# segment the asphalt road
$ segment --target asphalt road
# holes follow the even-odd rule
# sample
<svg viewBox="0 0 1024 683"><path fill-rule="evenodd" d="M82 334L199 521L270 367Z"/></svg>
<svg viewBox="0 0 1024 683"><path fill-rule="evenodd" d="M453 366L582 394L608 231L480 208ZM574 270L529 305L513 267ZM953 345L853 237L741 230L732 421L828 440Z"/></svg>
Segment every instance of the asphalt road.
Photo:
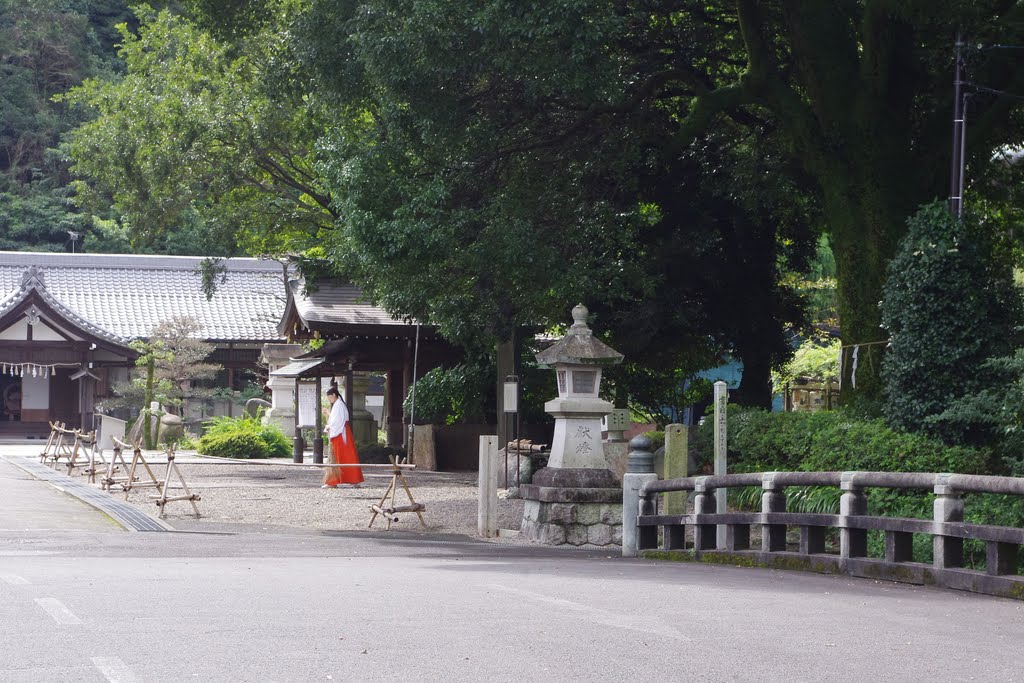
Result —
<svg viewBox="0 0 1024 683"><path fill-rule="evenodd" d="M791 572L624 560L611 553L488 543L464 538L354 532L129 533L110 528L97 513L74 511L75 517L98 515L72 529L7 525L0 532L0 681L276 681L515 680L519 681L734 680L780 681L863 680L1020 680L1024 673L1024 603L941 590ZM39 481L38 505L64 497ZM0 479L0 509L7 506Z"/></svg>

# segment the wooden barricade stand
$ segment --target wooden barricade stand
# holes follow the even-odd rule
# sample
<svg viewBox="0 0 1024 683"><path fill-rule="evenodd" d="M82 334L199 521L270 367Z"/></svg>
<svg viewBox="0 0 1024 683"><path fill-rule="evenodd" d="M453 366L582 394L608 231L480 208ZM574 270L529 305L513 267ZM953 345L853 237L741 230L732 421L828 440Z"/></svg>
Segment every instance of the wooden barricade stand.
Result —
<svg viewBox="0 0 1024 683"><path fill-rule="evenodd" d="M58 439L58 448L55 452L51 463L54 468L66 467L68 476L78 464L79 457L88 459L85 453L80 451L80 430L74 429L62 429Z"/></svg>
<svg viewBox="0 0 1024 683"><path fill-rule="evenodd" d="M96 432L78 432L75 436L75 448L72 452L72 457L68 465L69 476L76 467L82 467L82 473L89 478L89 483L96 483L96 473L100 466L106 466L106 460L103 456L102 452L97 449ZM85 463L79 463L79 457L83 458Z"/></svg>
<svg viewBox="0 0 1024 683"><path fill-rule="evenodd" d="M40 463L44 463L49 457L54 446L60 429L63 425L59 422L49 422L50 430L47 441L40 454Z"/></svg>
<svg viewBox="0 0 1024 683"><path fill-rule="evenodd" d="M107 466L104 477L100 481L101 489L109 491L115 485L128 481L129 464L123 459L124 443L113 438L113 446L111 458ZM123 474L120 476L116 475L119 470Z"/></svg>
<svg viewBox="0 0 1024 683"><path fill-rule="evenodd" d="M58 422L56 423L51 423L53 440L49 442L49 448L41 455L41 462L56 467L59 461L62 457L70 457L72 452L71 448L70 437L75 436L75 430L71 430L67 429L64 423Z"/></svg>
<svg viewBox="0 0 1024 683"><path fill-rule="evenodd" d="M157 496L151 496L160 509L159 518L165 518L165 507L167 503L186 500L190 502L195 512L196 518L201 516L195 501L201 500L200 495L192 493L189 489L175 462L174 445L168 447L166 452L167 460L167 469ZM180 496L168 496L168 490L170 485L172 473L176 476L185 494Z"/></svg>
<svg viewBox="0 0 1024 683"><path fill-rule="evenodd" d="M390 530L391 524L398 521L398 513L415 512L422 526L427 527L422 514L426 505L415 502L410 489L402 472L403 467L408 468L408 457L403 457L401 461L397 461L395 456L389 456L392 469L392 477L388 487L378 503L370 506L372 514L368 527L372 527L378 515L382 515L387 521L387 529ZM409 505L398 506L394 505L398 482L403 486L409 500ZM390 505L385 507L385 503L390 495Z"/></svg>
<svg viewBox="0 0 1024 683"><path fill-rule="evenodd" d="M163 484L157 478L143 454L140 443L130 445L116 438L112 438L115 448L122 451L129 448L133 450L133 456L130 465L126 468L127 474L125 478L118 480L125 494L125 500L128 500L130 492L133 488L158 488ZM141 481L136 475L140 462L149 478L149 481ZM112 474L108 474L108 479L113 479ZM125 462L121 456L121 463Z"/></svg>

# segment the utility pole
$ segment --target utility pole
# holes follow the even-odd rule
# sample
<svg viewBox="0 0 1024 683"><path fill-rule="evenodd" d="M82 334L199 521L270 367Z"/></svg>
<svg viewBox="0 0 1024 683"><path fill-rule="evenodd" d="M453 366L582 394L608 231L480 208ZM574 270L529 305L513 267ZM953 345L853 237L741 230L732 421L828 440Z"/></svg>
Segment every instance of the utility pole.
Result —
<svg viewBox="0 0 1024 683"><path fill-rule="evenodd" d="M962 216L963 204L965 141L965 99L962 89L964 82L964 63L962 53L963 41L959 31L956 38L955 55L954 106L952 152L949 209L951 213L958 218Z"/></svg>

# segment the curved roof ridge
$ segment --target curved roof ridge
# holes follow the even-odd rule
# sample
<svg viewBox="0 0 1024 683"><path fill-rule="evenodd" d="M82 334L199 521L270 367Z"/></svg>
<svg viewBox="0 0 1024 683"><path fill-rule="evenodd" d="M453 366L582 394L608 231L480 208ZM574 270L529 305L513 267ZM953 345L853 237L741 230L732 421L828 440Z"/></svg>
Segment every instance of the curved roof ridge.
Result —
<svg viewBox="0 0 1024 683"><path fill-rule="evenodd" d="M44 271L36 266L32 266L23 274L21 286L0 302L0 314L15 307L35 293L55 312L82 330L94 336L119 346L127 347L132 340L110 331L81 317L50 292L45 286Z"/></svg>

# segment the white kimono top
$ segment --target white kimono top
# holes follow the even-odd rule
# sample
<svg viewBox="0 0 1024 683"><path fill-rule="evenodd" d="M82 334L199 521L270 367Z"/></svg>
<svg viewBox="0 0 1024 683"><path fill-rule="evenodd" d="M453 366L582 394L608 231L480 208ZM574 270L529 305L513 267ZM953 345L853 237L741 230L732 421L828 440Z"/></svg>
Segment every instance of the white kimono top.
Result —
<svg viewBox="0 0 1024 683"><path fill-rule="evenodd" d="M348 411L343 400L339 398L332 406L325 430L328 434L329 439L332 439L339 435L344 435L345 431L345 427L349 419Z"/></svg>

